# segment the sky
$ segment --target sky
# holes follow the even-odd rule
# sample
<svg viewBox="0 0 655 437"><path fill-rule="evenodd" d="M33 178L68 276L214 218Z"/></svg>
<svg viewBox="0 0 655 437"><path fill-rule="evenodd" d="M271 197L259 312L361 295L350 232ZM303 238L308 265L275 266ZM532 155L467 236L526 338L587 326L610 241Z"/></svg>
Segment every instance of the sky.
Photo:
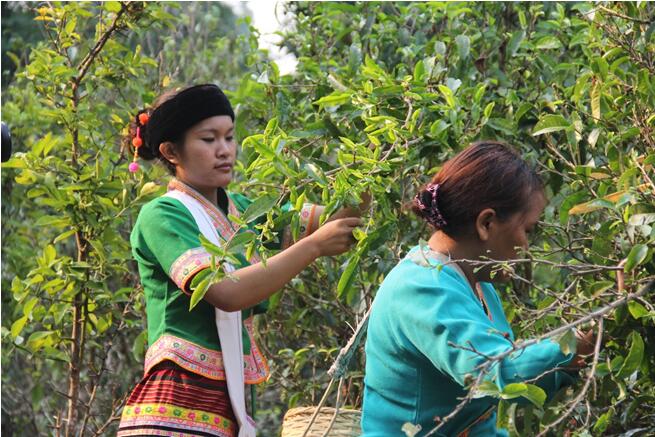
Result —
<svg viewBox="0 0 655 437"><path fill-rule="evenodd" d="M286 49L281 49L275 44L281 42L281 37L274 32L288 27L289 18L284 15L284 2L272 0L258 0L242 1L230 0L225 2L231 6L237 14L243 13L243 8L249 9L253 17L253 25L260 31L259 47L268 50L271 57L277 64L281 75L294 73L297 61L293 54L288 53Z"/></svg>

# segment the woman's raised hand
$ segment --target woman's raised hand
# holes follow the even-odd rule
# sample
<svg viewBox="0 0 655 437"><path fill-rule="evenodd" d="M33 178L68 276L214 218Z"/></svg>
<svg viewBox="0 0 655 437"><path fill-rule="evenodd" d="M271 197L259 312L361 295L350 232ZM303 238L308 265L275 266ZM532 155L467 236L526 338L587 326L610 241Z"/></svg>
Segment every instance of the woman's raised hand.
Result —
<svg viewBox="0 0 655 437"><path fill-rule="evenodd" d="M320 256L331 256L338 255L345 252L351 248L355 241L352 232L356 227L361 225L361 219L358 217L347 217L330 221L324 224L317 230L308 237L316 246Z"/></svg>
<svg viewBox="0 0 655 437"><path fill-rule="evenodd" d="M594 351L594 339L597 334L592 327L586 332L576 331L576 355L570 363L571 367L578 368L584 367L586 364L586 358L591 355Z"/></svg>
<svg viewBox="0 0 655 437"><path fill-rule="evenodd" d="M346 207L339 210L330 217L328 218L327 223L338 219L349 217L361 217L369 208L372 200L372 196L369 192L365 192L360 195L362 200L360 204L356 207Z"/></svg>

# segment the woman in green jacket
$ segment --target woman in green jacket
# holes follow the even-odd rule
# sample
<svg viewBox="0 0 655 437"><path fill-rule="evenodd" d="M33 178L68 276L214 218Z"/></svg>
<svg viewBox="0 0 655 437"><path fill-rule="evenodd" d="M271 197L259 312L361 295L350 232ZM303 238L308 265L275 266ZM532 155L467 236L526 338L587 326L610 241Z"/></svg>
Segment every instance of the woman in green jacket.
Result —
<svg viewBox="0 0 655 437"><path fill-rule="evenodd" d="M210 286L201 302L189 312L189 300L193 278L211 266L212 257L200 242L200 234L217 245L224 245L238 232L256 232L256 229L241 229L229 219L244 212L250 201L242 195L225 191L232 179L237 150L234 134L234 113L228 99L217 86L209 84L194 86L164 95L153 107L136 114L131 141L135 149L135 159L128 169L132 172L140 170L136 158L161 161L174 177L169 184L168 193L146 204L141 210L131 235L132 252L137 263L146 301L149 347L146 354L143 378L128 397L119 426L118 436L190 436L255 437L254 420L246 413L244 384L252 385L265 381L269 375L269 368L253 337L252 315L262 310L262 302L281 288L318 257L336 255L348 250L353 243L352 230L361 222L355 211L341 210L319 228L320 206L308 205L300 212L301 238L298 242L282 241L281 251L267 260L266 265L259 263L256 255L237 254L238 263L224 263L221 267L231 275Z"/></svg>

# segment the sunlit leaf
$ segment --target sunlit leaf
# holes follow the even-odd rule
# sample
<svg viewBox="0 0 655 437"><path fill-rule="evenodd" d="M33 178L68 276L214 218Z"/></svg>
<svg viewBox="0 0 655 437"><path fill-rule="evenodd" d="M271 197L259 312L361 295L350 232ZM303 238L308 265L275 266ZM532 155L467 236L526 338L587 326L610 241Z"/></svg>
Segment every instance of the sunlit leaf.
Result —
<svg viewBox="0 0 655 437"><path fill-rule="evenodd" d="M275 195L267 195L259 198L249 205L242 215L241 213L241 218L246 224L258 218L262 215L268 212L277 203L278 199Z"/></svg>
<svg viewBox="0 0 655 437"><path fill-rule="evenodd" d="M571 126L570 122L567 119L560 115L547 115L542 117L539 122L535 125L534 129L533 136L544 135L542 134L549 133L569 129Z"/></svg>

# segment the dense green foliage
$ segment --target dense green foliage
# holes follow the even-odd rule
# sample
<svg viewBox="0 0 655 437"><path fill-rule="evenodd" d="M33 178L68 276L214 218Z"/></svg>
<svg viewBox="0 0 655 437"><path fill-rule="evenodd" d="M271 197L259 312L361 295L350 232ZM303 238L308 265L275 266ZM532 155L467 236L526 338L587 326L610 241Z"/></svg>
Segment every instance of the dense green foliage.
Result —
<svg viewBox="0 0 655 437"><path fill-rule="evenodd" d="M131 155L120 143L126 127L137 109L152 101L170 82L191 80L184 74L192 74L199 80L222 80L213 72L219 63L228 84L234 84L247 58L230 56L231 63L220 62L234 51L252 52L247 24L238 25L229 8L216 4L191 4L186 7L111 3L101 5L70 3L28 11L31 18L43 28L43 41L29 52L29 64L19 66L19 74L4 92L3 120L11 126L17 156L3 169L3 339L9 341L3 345L3 412L14 417L2 423L10 429L44 433L54 428L71 435L75 429L64 430L71 411L78 411L77 423L100 435L105 433L121 406L124 397L139 378L145 340L143 303L129 249L129 233L139 206L162 190L161 186L147 181L160 179L165 172L158 166L134 179L124 170ZM192 52L208 58L193 71L179 69ZM70 409L66 395L79 397L81 408ZM201 33L193 29L199 19L205 20ZM193 50L194 43L204 50Z"/></svg>
<svg viewBox="0 0 655 437"><path fill-rule="evenodd" d="M374 199L356 248L348 256L316 262L272 300L271 310L258 326L274 372L260 400L262 435L276 435L282 413L291 406L316 404L329 379L325 372L374 297L378 284L409 247L428 237L427 227L401 209L444 161L467 144L478 139L502 139L515 145L542 173L550 202L530 252L531 262L517 265L512 283L500 290L518 338L535 337L609 305L653 279L655 126L655 9L652 4L292 3L295 25L283 42L300 60L295 75L282 76L256 47L256 37L244 22L226 38L217 23L234 21L225 9L212 4L174 9L174 5L107 2L103 6L67 3L35 11L48 37L31 49L28 65L19 65L17 77L3 92L3 121L9 122L23 151L2 168L3 409L13 414L16 429L54 433L72 420L89 435L106 433L132 385L139 377L144 344L143 306L126 239L140 204L161 192L164 171L154 167L134 177L126 172L128 151L120 148L120 136L131 115L169 84L212 80L231 89L241 147L239 177L233 188L255 199L322 203L329 213L371 191ZM555 435L630 435L653 432L655 413L655 358L647 346L655 341L653 292L603 314L603 347L578 384L547 404L527 385L501 393L487 385L476 390L503 398L498 419L516 435L531 435L552 428ZM357 354L343 390L347 405L361 406L364 356ZM262 243L271 238L277 216L273 210L262 230ZM625 258L625 290L616 289L616 265ZM534 405L521 408L504 400L525 394ZM558 338L564 348L569 347L570 334Z"/></svg>

